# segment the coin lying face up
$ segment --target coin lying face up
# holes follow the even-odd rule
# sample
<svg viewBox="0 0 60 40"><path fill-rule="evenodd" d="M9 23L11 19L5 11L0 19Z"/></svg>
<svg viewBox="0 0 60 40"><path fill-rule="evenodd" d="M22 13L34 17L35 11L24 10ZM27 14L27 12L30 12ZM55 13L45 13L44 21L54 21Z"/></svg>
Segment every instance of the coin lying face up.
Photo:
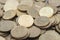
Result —
<svg viewBox="0 0 60 40"><path fill-rule="evenodd" d="M44 34L39 37L39 40L60 40L60 37L58 33L57 32L53 30L50 30L48 31Z"/></svg>
<svg viewBox="0 0 60 40"><path fill-rule="evenodd" d="M11 10L16 10L18 5L19 5L18 1L16 0L7 0L4 6L4 10L6 11Z"/></svg>
<svg viewBox="0 0 60 40"><path fill-rule="evenodd" d="M16 12L15 10L9 10L5 12L4 13L3 18L6 19L12 19L14 16L15 18Z"/></svg>
<svg viewBox="0 0 60 40"><path fill-rule="evenodd" d="M30 28L29 29L30 36L28 37L33 38L37 37L41 34L41 30L35 26L33 26Z"/></svg>
<svg viewBox="0 0 60 40"><path fill-rule="evenodd" d="M16 23L13 21L9 21L7 20L3 21L5 20L1 21L0 22L0 31L3 32L7 32L14 28L15 26L16 28Z"/></svg>
<svg viewBox="0 0 60 40"><path fill-rule="evenodd" d="M27 9L33 5L33 0L21 0L20 5L19 3L18 9L22 11L27 11Z"/></svg>
<svg viewBox="0 0 60 40"><path fill-rule="evenodd" d="M28 27L32 26L32 25L34 21L32 17L33 16L27 15L22 15L18 18L18 22L21 26Z"/></svg>
<svg viewBox="0 0 60 40"><path fill-rule="evenodd" d="M53 16L54 12L54 9L48 6L41 8L39 12L40 16L44 16L49 17Z"/></svg>
<svg viewBox="0 0 60 40"><path fill-rule="evenodd" d="M26 27L20 26L18 26L14 28L11 30L11 35L15 38L20 38L21 39L27 36L28 32L28 29Z"/></svg>
<svg viewBox="0 0 60 40"><path fill-rule="evenodd" d="M47 26L50 22L49 18L45 16L41 16L37 18L36 18L34 22L35 25L40 27Z"/></svg>

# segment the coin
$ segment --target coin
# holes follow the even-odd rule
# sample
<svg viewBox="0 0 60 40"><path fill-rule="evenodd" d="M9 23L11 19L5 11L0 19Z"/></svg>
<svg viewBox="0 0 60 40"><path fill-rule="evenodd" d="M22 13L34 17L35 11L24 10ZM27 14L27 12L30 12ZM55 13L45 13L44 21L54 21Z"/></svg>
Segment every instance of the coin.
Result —
<svg viewBox="0 0 60 40"><path fill-rule="evenodd" d="M60 38L59 34L55 31L54 30L50 30L48 31L44 34L39 37L39 40L59 40Z"/></svg>
<svg viewBox="0 0 60 40"><path fill-rule="evenodd" d="M4 20L5 21L0 21L0 31L4 32L8 32L9 31L15 27L16 27L16 23L14 21Z"/></svg>
<svg viewBox="0 0 60 40"><path fill-rule="evenodd" d="M15 18L16 12L15 10L10 10L5 12L4 13L3 18L6 19L12 19L14 16Z"/></svg>
<svg viewBox="0 0 60 40"><path fill-rule="evenodd" d="M44 16L40 16L40 17L35 19L34 24L37 26L42 27L48 25L50 22L49 18Z"/></svg>
<svg viewBox="0 0 60 40"><path fill-rule="evenodd" d="M19 3L18 9L22 11L27 11L27 9L33 5L33 0L21 0L20 5Z"/></svg>
<svg viewBox="0 0 60 40"><path fill-rule="evenodd" d="M11 30L11 35L15 38L21 39L26 36L27 36L28 32L28 29L26 27L20 26L18 26L14 28Z"/></svg>
<svg viewBox="0 0 60 40"><path fill-rule="evenodd" d="M39 12L33 7L32 7L28 9L27 12L27 13L33 17L34 18L40 17Z"/></svg>
<svg viewBox="0 0 60 40"><path fill-rule="evenodd" d="M16 0L7 0L5 4L3 9L6 11L11 10L16 10L18 5L19 5L18 1Z"/></svg>
<svg viewBox="0 0 60 40"><path fill-rule="evenodd" d="M18 19L18 23L22 26L27 27L31 27L32 26L34 21L32 17L33 16L27 15L21 15Z"/></svg>
<svg viewBox="0 0 60 40"><path fill-rule="evenodd" d="M42 7L39 12L40 17L41 16L52 17L54 13L54 9L53 8L49 6L44 6L46 7Z"/></svg>
<svg viewBox="0 0 60 40"><path fill-rule="evenodd" d="M33 38L38 37L41 33L41 31L38 27L34 26L33 26L30 28L29 29L30 36L28 37Z"/></svg>

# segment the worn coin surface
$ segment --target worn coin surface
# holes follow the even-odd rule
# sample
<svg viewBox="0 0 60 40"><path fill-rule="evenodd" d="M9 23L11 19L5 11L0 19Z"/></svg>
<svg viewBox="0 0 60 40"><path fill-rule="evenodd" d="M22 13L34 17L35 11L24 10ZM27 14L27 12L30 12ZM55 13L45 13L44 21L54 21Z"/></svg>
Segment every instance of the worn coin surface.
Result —
<svg viewBox="0 0 60 40"><path fill-rule="evenodd" d="M6 19L12 19L14 16L15 18L16 12L15 10L10 10L5 12L4 13L3 18Z"/></svg>
<svg viewBox="0 0 60 40"><path fill-rule="evenodd" d="M38 37L41 33L41 31L38 27L34 26L33 26L30 28L29 29L30 36L28 37L33 38Z"/></svg>
<svg viewBox="0 0 60 40"><path fill-rule="evenodd" d="M7 0L4 6L4 10L6 11L11 10L16 10L18 5L19 5L18 1L16 0Z"/></svg>
<svg viewBox="0 0 60 40"><path fill-rule="evenodd" d="M50 30L48 31L44 34L39 37L39 40L59 40L60 38L59 34L55 31L54 30Z"/></svg>
<svg viewBox="0 0 60 40"><path fill-rule="evenodd" d="M11 32L11 35L15 38L22 38L26 36L27 36L28 32L28 29L26 27L20 26L16 26L18 27L13 28Z"/></svg>
<svg viewBox="0 0 60 40"><path fill-rule="evenodd" d="M0 31L5 32L9 31L15 27L16 27L16 23L14 21L4 20L5 21L0 21Z"/></svg>
<svg viewBox="0 0 60 40"><path fill-rule="evenodd" d="M48 17L43 16L39 16L41 17L35 19L34 24L40 27L42 27L48 25L50 21Z"/></svg>
<svg viewBox="0 0 60 40"><path fill-rule="evenodd" d="M18 9L22 11L27 11L27 9L33 5L33 0L21 0L20 5L19 3Z"/></svg>
<svg viewBox="0 0 60 40"><path fill-rule="evenodd" d="M18 18L18 22L21 26L28 27L32 26L34 21L32 17L33 16L27 15L22 15Z"/></svg>

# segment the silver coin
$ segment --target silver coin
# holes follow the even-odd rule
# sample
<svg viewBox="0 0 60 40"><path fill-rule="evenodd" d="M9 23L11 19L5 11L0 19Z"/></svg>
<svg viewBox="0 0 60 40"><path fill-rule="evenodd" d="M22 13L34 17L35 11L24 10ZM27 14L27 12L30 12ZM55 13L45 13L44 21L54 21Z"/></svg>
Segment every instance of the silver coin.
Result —
<svg viewBox="0 0 60 40"><path fill-rule="evenodd" d="M33 26L30 28L29 29L30 36L28 37L33 38L37 37L41 34L41 30L35 26Z"/></svg>
<svg viewBox="0 0 60 40"><path fill-rule="evenodd" d="M15 10L10 10L5 12L4 13L3 18L6 19L12 19L14 16L15 18L16 12Z"/></svg>
<svg viewBox="0 0 60 40"><path fill-rule="evenodd" d="M40 16L40 17L35 19L34 24L40 27L42 27L48 25L50 22L49 18L44 16Z"/></svg>
<svg viewBox="0 0 60 40"><path fill-rule="evenodd" d="M4 20L5 21L0 21L0 31L4 32L8 32L9 31L15 27L16 27L16 23L14 21Z"/></svg>

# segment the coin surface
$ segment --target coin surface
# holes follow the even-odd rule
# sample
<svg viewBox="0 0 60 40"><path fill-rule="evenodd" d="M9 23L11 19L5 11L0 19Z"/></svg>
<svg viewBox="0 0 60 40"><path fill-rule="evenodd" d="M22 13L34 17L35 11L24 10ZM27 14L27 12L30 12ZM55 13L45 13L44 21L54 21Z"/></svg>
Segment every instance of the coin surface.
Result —
<svg viewBox="0 0 60 40"><path fill-rule="evenodd" d="M14 21L4 20L5 21L0 21L0 31L4 32L8 32L9 31L15 27L16 27L16 23Z"/></svg>
<svg viewBox="0 0 60 40"><path fill-rule="evenodd" d="M21 26L28 27L32 26L34 21L32 17L33 16L27 15L22 15L18 18L18 22Z"/></svg>
<svg viewBox="0 0 60 40"><path fill-rule="evenodd" d="M60 38L59 34L55 31L54 30L50 30L48 31L44 34L39 37L39 40L59 40Z"/></svg>
<svg viewBox="0 0 60 40"><path fill-rule="evenodd" d="M52 17L54 13L54 9L52 7L46 6L47 7L42 7L39 12L40 17L41 16Z"/></svg>
<svg viewBox="0 0 60 40"><path fill-rule="evenodd" d="M34 26L33 26L30 28L29 29L30 36L28 37L33 38L38 37L41 33L41 31L38 27Z"/></svg>
<svg viewBox="0 0 60 40"><path fill-rule="evenodd" d="M15 38L20 38L20 39L26 36L27 36L28 32L28 29L26 27L20 26L16 26L18 27L13 28L11 32L11 35Z"/></svg>
<svg viewBox="0 0 60 40"><path fill-rule="evenodd" d="M21 0L20 5L19 3L18 9L22 11L27 11L27 9L33 5L33 0Z"/></svg>
<svg viewBox="0 0 60 40"><path fill-rule="evenodd" d="M14 16L15 18L16 12L15 10L10 10L5 12L4 13L3 18L6 19L12 19Z"/></svg>
<svg viewBox="0 0 60 40"><path fill-rule="evenodd" d="M32 7L28 9L27 12L27 13L33 17L34 18L36 18L40 16L38 11L33 7Z"/></svg>
<svg viewBox="0 0 60 40"><path fill-rule="evenodd" d="M48 25L50 21L48 17L43 16L39 16L41 17L35 19L34 24L37 26L42 27Z"/></svg>
<svg viewBox="0 0 60 40"><path fill-rule="evenodd" d="M18 5L19 5L18 1L16 0L7 0L4 6L4 10L6 11L11 10L16 10Z"/></svg>

